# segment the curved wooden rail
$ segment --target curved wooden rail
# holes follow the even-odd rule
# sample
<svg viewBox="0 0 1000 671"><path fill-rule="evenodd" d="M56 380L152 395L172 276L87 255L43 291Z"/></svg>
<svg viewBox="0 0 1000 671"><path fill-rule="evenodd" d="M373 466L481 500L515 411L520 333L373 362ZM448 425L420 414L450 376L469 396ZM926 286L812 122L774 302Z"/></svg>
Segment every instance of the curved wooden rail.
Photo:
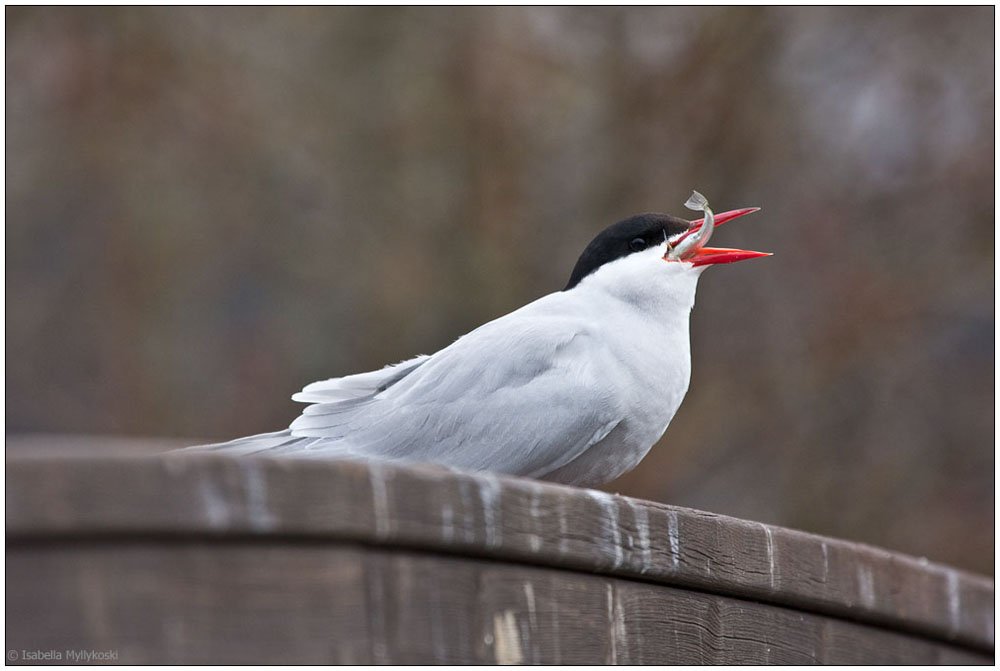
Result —
<svg viewBox="0 0 1000 671"><path fill-rule="evenodd" d="M530 480L450 471L435 467L188 456L17 459L7 461L8 641L36 647L116 647L128 661L149 662L506 662L990 662L994 647L994 581L927 561L867 546L707 513Z"/></svg>

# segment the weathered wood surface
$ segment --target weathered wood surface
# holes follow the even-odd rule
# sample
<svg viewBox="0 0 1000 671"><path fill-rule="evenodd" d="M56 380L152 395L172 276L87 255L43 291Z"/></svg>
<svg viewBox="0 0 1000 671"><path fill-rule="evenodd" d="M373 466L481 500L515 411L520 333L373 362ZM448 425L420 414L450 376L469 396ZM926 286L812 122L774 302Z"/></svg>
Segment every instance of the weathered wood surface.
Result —
<svg viewBox="0 0 1000 671"><path fill-rule="evenodd" d="M991 658L961 648L870 626L740 599L610 577L570 571L369 546L240 542L211 545L196 541L169 544L78 544L69 549L37 544L9 554L7 572L7 648L42 650L89 649L118 651L122 663L350 664L517 663L589 664L753 663L985 663ZM14 604L34 604L39 612L19 612Z"/></svg>
<svg viewBox="0 0 1000 671"><path fill-rule="evenodd" d="M246 599L265 599L265 613L241 615L256 622L296 605L284 603L272 581L318 593L339 588L348 600L356 599L338 576L352 575L351 562L411 562L427 575L415 583L458 582L463 570L510 572L510 582L541 575L584 601L611 585L613 594L634 594L634 613L625 618L628 634L659 640L687 613L674 605L693 598L718 622L688 621L708 642L696 655L694 638L684 637L685 661L767 661L763 655L737 659L735 636L745 625L748 650L761 641L789 659L845 660L849 648L868 652L864 661L992 660L994 642L993 580L871 547L706 513L529 480L452 472L437 468L225 458L201 454L187 457L14 458L7 461L8 585L40 584L80 601L69 612L88 608L81 581L100 582L104 565L156 585L155 572L182 594L185 584L171 566L188 566L189 589L210 601L179 607L179 616L162 610L157 631L189 629L192 621L213 620L226 603L241 609L237 586L211 591L217 573L264 586ZM520 638L543 646L536 609L555 607L572 614L572 604L555 593L542 598L535 594L536 623L522 607L514 615ZM295 611L304 633L339 622L339 599ZM479 576L466 605L453 593L445 610L475 608L488 584ZM344 647L319 655L316 642L303 644L317 662L343 659ZM8 624L31 622L10 612L19 602L8 593ZM468 661L491 660L481 640ZM436 598L432 589L413 608L432 608ZM132 607L109 595L123 617ZM379 662L377 642L363 658ZM383 596L403 599L398 583ZM259 572L246 552L262 557ZM31 569L51 565L46 578ZM598 617L589 605L579 617ZM733 612L750 613L744 626ZM590 633L562 633L591 641ZM487 603L478 617L497 612ZM403 550L433 552L426 558ZM460 654L447 646L447 660ZM397 636L395 623L385 635Z"/></svg>

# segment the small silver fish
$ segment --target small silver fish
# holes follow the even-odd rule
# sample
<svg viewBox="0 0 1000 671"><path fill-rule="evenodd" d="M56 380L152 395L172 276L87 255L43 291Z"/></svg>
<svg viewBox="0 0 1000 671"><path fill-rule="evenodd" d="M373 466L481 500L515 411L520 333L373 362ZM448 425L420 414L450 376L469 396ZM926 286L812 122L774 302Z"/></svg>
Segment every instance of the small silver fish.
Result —
<svg viewBox="0 0 1000 671"><path fill-rule="evenodd" d="M688 258L708 243L714 229L714 215L705 196L695 190L685 204L686 208L704 212L704 221L700 229L696 232L687 234L674 246L668 251L667 256L670 260L682 260Z"/></svg>

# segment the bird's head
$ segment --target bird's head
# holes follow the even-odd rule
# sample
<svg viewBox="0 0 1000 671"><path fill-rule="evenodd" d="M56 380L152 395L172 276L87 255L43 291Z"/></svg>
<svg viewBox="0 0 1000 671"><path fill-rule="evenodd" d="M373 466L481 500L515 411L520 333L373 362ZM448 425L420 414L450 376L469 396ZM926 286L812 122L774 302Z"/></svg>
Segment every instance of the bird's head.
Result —
<svg viewBox="0 0 1000 671"><path fill-rule="evenodd" d="M668 214L650 213L637 215L619 222L602 231L587 247L577 261L565 290L570 289L608 265L636 267L646 264L665 263L670 267L650 267L670 274L697 276L706 266L727 263L771 255L767 253L746 250L709 247L705 246L713 228L733 219L759 210L759 208L744 208L713 215L705 202L706 218L688 221ZM710 227L704 227L707 218Z"/></svg>

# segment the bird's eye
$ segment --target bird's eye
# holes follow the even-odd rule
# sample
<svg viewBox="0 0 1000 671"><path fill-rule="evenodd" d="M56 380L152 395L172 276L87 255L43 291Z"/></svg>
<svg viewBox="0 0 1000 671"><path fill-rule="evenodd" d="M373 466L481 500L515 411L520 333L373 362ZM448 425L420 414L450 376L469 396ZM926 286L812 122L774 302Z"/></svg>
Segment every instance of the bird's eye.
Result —
<svg viewBox="0 0 1000 671"><path fill-rule="evenodd" d="M645 240L641 237L637 237L630 242L630 248L635 252L641 251L646 248L647 244Z"/></svg>

